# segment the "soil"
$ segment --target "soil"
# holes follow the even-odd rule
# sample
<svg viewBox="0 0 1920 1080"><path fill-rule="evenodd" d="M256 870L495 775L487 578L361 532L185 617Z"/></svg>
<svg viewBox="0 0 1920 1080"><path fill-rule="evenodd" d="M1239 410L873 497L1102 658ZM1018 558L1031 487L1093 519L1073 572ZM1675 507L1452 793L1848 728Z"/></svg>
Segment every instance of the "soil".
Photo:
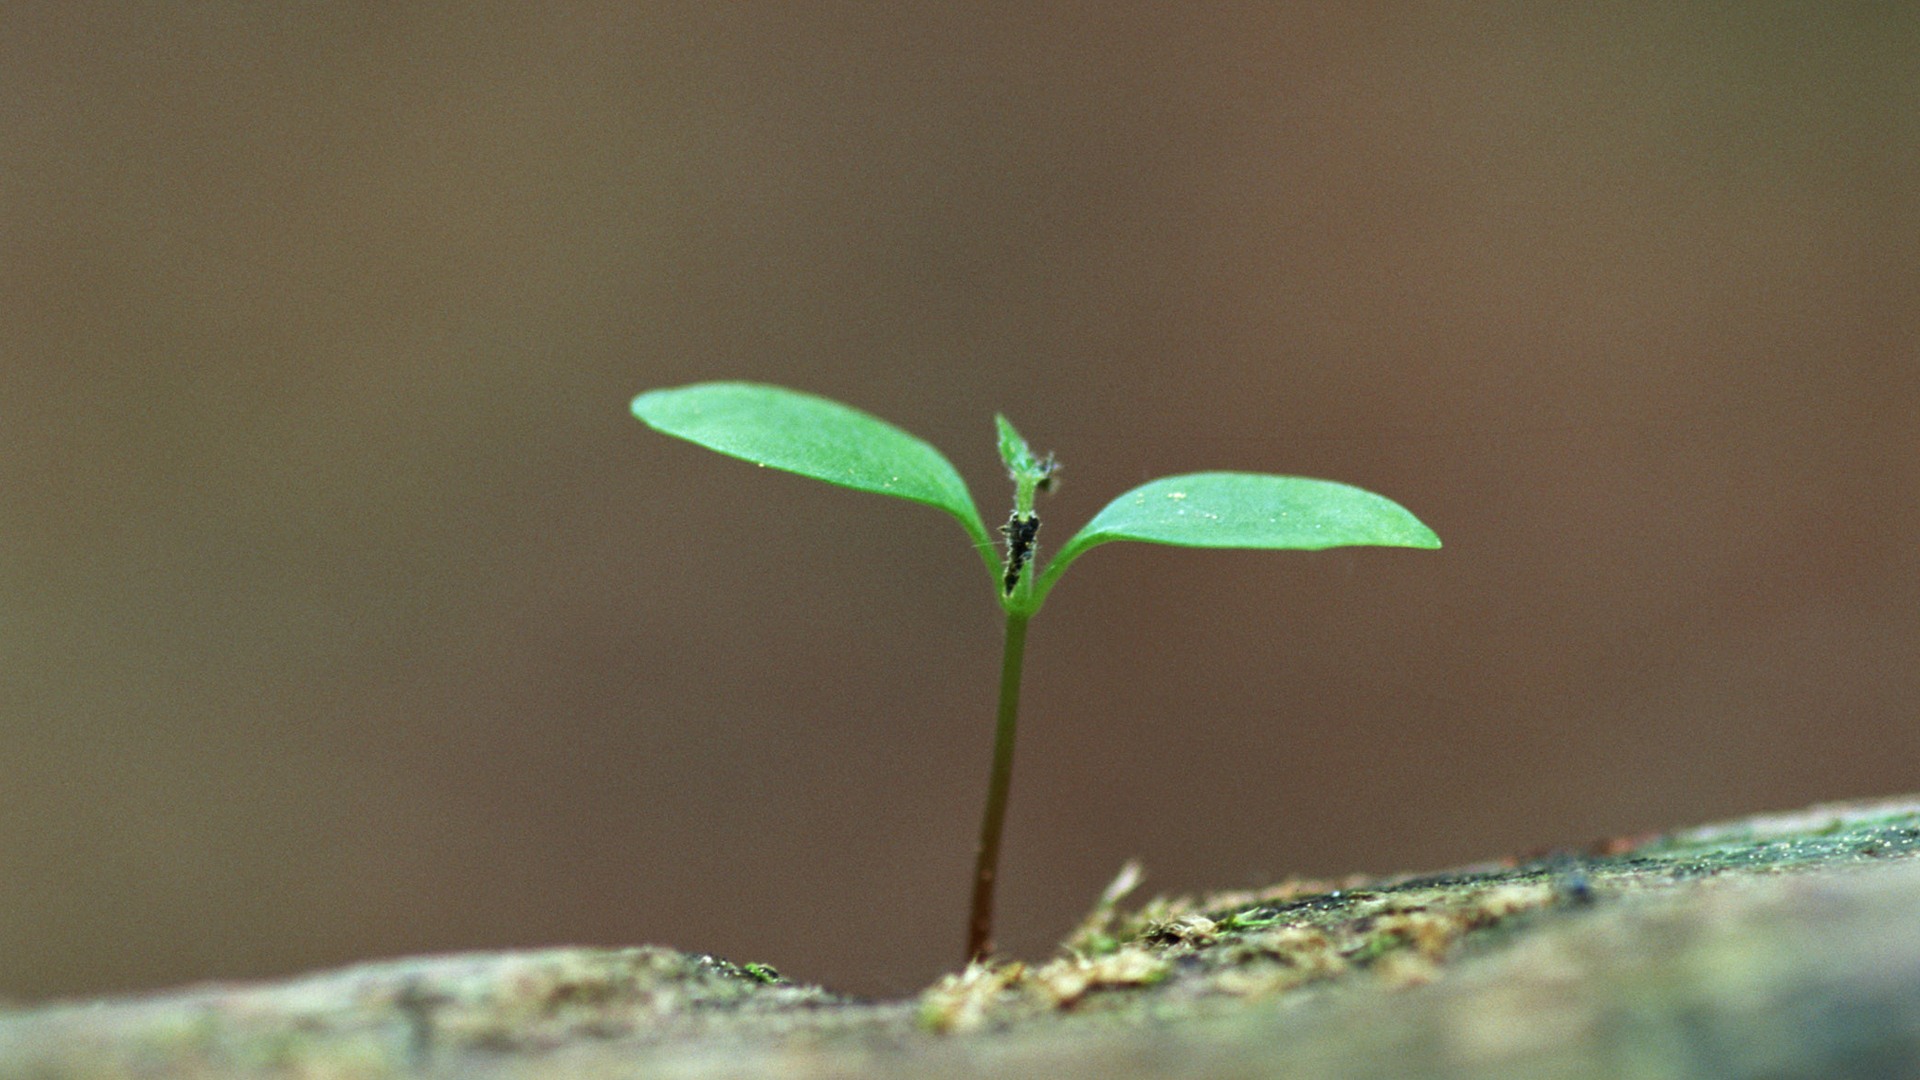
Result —
<svg viewBox="0 0 1920 1080"><path fill-rule="evenodd" d="M1920 1067L1920 798L1821 807L1415 876L1280 884L1261 891L1166 901L1123 912L1110 894L1051 962L972 967L905 1001L860 1001L790 980L768 968L652 947L550 950L388 960L271 984L222 985L0 1012L0 1078L265 1077L1076 1077L1892 1077Z"/></svg>

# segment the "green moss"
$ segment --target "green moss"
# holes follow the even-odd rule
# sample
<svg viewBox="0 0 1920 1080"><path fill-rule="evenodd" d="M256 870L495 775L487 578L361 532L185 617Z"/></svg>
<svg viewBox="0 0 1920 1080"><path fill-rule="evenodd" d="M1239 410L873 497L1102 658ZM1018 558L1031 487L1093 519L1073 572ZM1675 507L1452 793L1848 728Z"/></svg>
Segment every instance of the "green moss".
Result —
<svg viewBox="0 0 1920 1080"><path fill-rule="evenodd" d="M763 984L777 984L784 981L780 973L770 965L754 962L748 962L740 965L742 972L749 977Z"/></svg>

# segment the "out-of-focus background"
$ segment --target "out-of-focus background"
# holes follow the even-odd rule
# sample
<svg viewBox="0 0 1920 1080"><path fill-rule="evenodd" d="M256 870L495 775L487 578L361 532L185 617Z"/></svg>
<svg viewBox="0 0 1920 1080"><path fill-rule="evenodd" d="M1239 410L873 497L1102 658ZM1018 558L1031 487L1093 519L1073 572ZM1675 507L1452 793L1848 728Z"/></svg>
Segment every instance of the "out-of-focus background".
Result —
<svg viewBox="0 0 1920 1080"><path fill-rule="evenodd" d="M1145 860L1149 893L1260 885L1290 875L1421 869L1822 800L1920 790L1920 19L1903 5L678 5L580 2L531 5L18 5L0 17L0 996L23 1000L282 973L391 954L562 943L659 943L757 961L853 992L908 992L956 964L988 753L1000 626L990 584L955 523L936 512L750 467L644 430L626 411L636 391L720 377L775 381L850 401L946 448L995 522L1006 500L990 419L1000 409L1066 464L1040 540L1056 544L1122 489L1161 474L1219 467L1331 477L1396 498L1444 536L1444 551L1203 552L1114 544L1078 563L1034 626L1001 900L1005 949L1044 957L1129 856Z"/></svg>

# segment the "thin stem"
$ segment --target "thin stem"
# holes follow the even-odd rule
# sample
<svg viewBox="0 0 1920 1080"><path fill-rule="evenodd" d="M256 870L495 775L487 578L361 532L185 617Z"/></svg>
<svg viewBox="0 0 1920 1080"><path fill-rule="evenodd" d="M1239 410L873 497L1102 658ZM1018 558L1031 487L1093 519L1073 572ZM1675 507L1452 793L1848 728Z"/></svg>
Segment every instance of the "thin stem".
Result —
<svg viewBox="0 0 1920 1080"><path fill-rule="evenodd" d="M1009 610L1007 616L998 713L991 770L978 851L967 946L967 962L981 960L992 952L992 918L1000 843L1010 790L1024 644L1030 614Z"/></svg>

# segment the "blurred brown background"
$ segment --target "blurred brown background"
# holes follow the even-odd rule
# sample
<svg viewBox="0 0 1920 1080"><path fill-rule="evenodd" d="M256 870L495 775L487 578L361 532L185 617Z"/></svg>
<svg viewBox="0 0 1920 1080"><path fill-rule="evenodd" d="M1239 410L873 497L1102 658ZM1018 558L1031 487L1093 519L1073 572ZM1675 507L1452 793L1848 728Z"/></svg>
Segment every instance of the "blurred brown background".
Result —
<svg viewBox="0 0 1920 1080"><path fill-rule="evenodd" d="M1078 564L1034 627L1002 900L1004 947L1043 957L1130 855L1149 867L1148 892L1250 886L1293 874L1410 870L1834 798L1920 790L1920 268L1920 17L1905 5L1279 5L10 5L0 23L0 995L21 999L280 973L390 954L559 943L662 943L760 962L855 992L906 992L956 963L989 742L1000 623L985 574L943 514L755 469L643 430L626 411L636 391L718 377L784 382L871 409L949 450L992 521L1005 512L990 417L1001 408L1066 465L1041 541L1057 543L1126 486L1166 473L1218 467L1336 477L1400 500L1445 537L1443 552L1219 553L1116 544Z"/></svg>

